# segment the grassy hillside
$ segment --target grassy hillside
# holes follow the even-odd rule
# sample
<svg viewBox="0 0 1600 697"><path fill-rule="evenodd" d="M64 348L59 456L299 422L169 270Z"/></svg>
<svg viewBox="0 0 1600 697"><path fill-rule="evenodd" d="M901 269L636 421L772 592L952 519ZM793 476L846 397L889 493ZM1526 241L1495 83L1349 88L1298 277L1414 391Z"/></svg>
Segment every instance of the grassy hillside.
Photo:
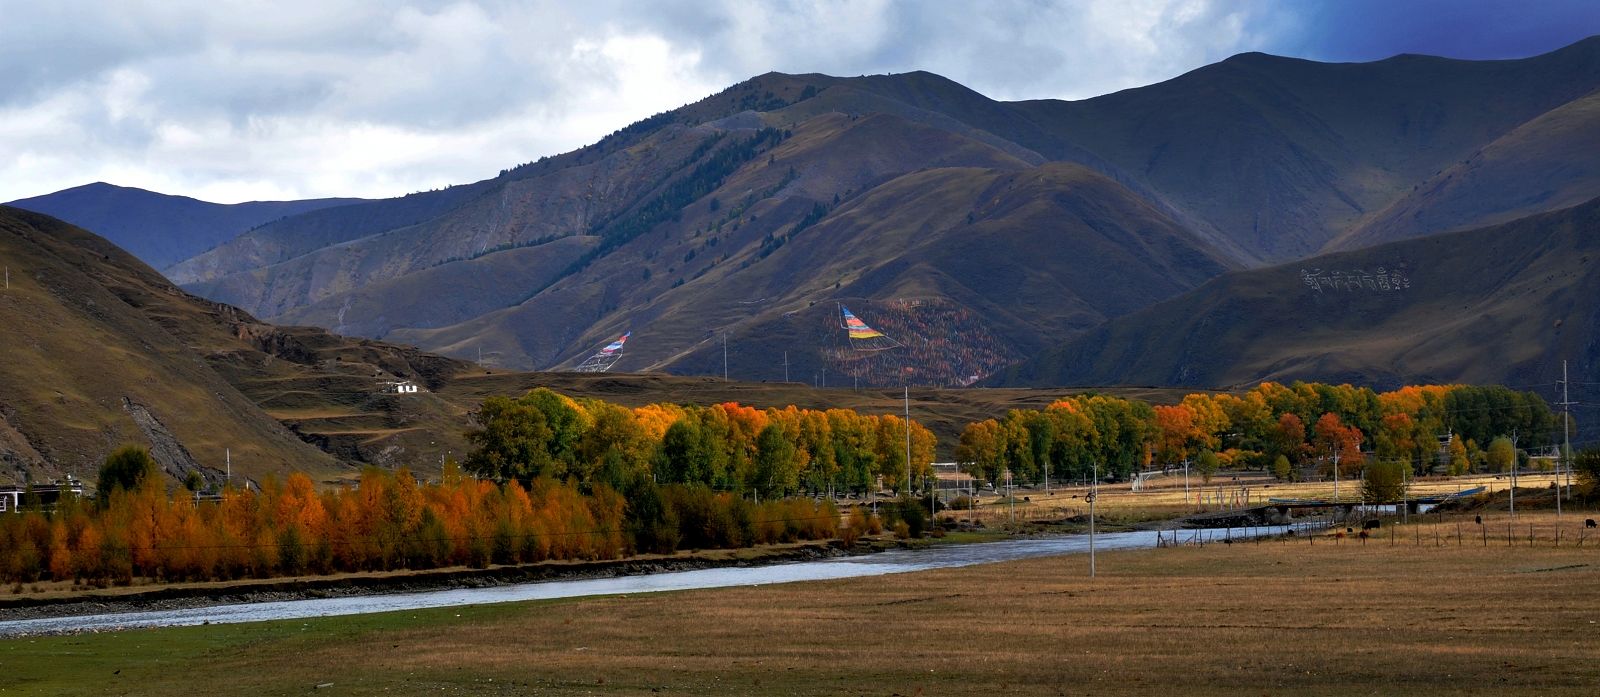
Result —
<svg viewBox="0 0 1600 697"><path fill-rule="evenodd" d="M515 307L439 330L396 332L395 338L461 355L527 356L522 366L572 365L623 330L635 332L619 370L667 370L684 373L721 373L721 348L713 333L730 332L732 374L742 379L781 379L778 354L790 350L793 376L846 369L823 354L843 341L834 302L859 306L877 299L924 299L963 308L976 318L972 330L996 336L1008 350L1020 353L1041 348L1051 337L1082 330L1190 287L1227 268L1219 256L1118 185L1079 166L1053 165L1019 170L934 168L896 178L832 207L818 202L795 212L764 201L725 225L638 240ZM903 355L924 372L913 374L913 384L951 384L967 372L926 370L945 358ZM576 323L595 316L590 332L553 343L548 323ZM787 221L812 208L828 212L810 227ZM861 374L864 384L898 384L899 375ZM1105 274L1107 266L1127 269L1123 274ZM904 336L904 344L928 337ZM723 190L746 186L736 180Z"/></svg>
<svg viewBox="0 0 1600 697"><path fill-rule="evenodd" d="M72 474L91 481L101 459L124 443L141 443L155 448L162 465L176 477L198 465L214 476L224 469L224 449L231 449L237 473L253 476L296 468L322 473L336 468L333 459L300 441L249 401L210 368L193 346L127 299L131 295L168 295L163 304L182 310L184 296L145 265L105 241L47 217L18 209L0 207L0 256L10 271L10 287L0 292L0 326L5 326L7 357L0 365L0 452L0 479L13 481Z"/></svg>
<svg viewBox="0 0 1600 697"><path fill-rule="evenodd" d="M262 224L315 210L357 203L361 199L331 198L294 201L262 201L233 204L219 204L103 183L95 183L12 202L7 205L49 215L98 233L153 267L162 268L204 252Z"/></svg>
<svg viewBox="0 0 1600 697"><path fill-rule="evenodd" d="M1328 243L1328 251L1351 249L1441 232L1504 222L1539 212L1576 205L1593 197L1600 188L1600 160L1593 155L1600 151L1600 90L1575 100L1531 120L1423 182L1403 198Z"/></svg>
<svg viewBox="0 0 1600 697"><path fill-rule="evenodd" d="M1576 207L1475 230L1439 235L1311 258L1294 264L1226 274L1182 296L1114 321L1012 370L998 382L1020 385L1067 384L1238 385L1269 379L1349 380L1389 386L1405 383L1476 383L1537 384L1559 379L1561 359L1569 359L1575 381L1591 381L1600 376L1600 349L1595 342L1600 320L1594 299L1600 296L1600 239L1592 233L1600 223L1600 198ZM1317 276L1316 289L1305 280L1308 272ZM1336 274L1344 279L1329 288Z"/></svg>

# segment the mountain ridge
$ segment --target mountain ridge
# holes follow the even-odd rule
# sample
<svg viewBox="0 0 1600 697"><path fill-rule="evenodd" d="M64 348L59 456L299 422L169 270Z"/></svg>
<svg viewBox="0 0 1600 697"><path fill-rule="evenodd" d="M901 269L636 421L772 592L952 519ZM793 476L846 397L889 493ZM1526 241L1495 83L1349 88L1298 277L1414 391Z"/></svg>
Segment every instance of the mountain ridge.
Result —
<svg viewBox="0 0 1600 697"><path fill-rule="evenodd" d="M22 199L5 204L58 218L85 228L93 229L155 268L160 268L205 252L251 229L275 220L320 209L345 205L362 201L354 198L325 198L289 201L251 201L232 204L217 204L187 196L166 194L101 182L95 182L44 195Z"/></svg>

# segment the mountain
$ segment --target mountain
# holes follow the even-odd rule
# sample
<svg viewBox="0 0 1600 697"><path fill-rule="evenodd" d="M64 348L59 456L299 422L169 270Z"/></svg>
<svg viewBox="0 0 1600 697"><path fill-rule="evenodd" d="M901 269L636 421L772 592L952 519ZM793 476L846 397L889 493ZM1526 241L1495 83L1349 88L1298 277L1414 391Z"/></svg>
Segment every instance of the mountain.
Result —
<svg viewBox="0 0 1600 697"><path fill-rule="evenodd" d="M701 373L721 371L726 337L730 373L756 379L833 374L874 384L962 384L1121 316L1187 291L1219 273L1556 209L1600 194L1587 159L1594 94L1600 87L1600 38L1540 56L1511 61L1464 61L1409 55L1363 64L1328 64L1256 54L1243 54L1158 84L1081 101L999 102L928 72L853 78L769 73L629 126L586 148L507 169L494 179L405 197L317 211L270 223L166 270L183 287L277 322L316 325L518 369L569 367L624 332L633 332L618 369ZM912 349L870 357L841 349L840 304Z"/></svg>
<svg viewBox="0 0 1600 697"><path fill-rule="evenodd" d="M839 331L836 300L857 310L908 344L945 335L939 326L916 332L886 324L890 312L908 322L951 314L935 310L959 308L984 319L967 329L974 342L994 332L1013 339L1023 352L1043 346L1048 336L1088 329L1102 320L1184 290L1227 267L1168 219L1111 181L1075 165L1054 165L1015 171L939 168L906 175L845 202L819 222L800 230L781 209L754 208L723 233L683 231L622 248L521 303L462 324L438 329L397 331L392 338L457 353L481 347L486 355L524 355L558 364L572 364L619 332L633 330L627 369L663 369L702 374L720 372L720 350L707 339L713 327L730 332L734 375L778 379L776 356L786 347L799 374L828 369L873 377L835 355ZM575 324L598 309L593 331L575 341L549 342L548 323ZM884 298L942 303L925 311L871 302ZM1126 265L1128 273L1109 277L1094 260ZM1013 357L1008 352L977 372L991 371ZM932 383L965 372L918 375Z"/></svg>
<svg viewBox="0 0 1600 697"><path fill-rule="evenodd" d="M1104 325L995 378L994 385L1087 385L1118 384L1208 386L1244 385L1263 380L1349 381L1387 386L1409 383L1543 384L1559 376L1564 358L1579 381L1600 371L1600 257L1600 198L1574 207L1473 230L1431 236L1321 256L1286 265L1225 274L1188 293Z"/></svg>
<svg viewBox="0 0 1600 697"><path fill-rule="evenodd" d="M162 268L199 254L262 224L310 211L353 203L361 199L330 198L296 201L263 201L234 204L219 204L99 182L11 202L7 205L52 216L98 233L153 267Z"/></svg>

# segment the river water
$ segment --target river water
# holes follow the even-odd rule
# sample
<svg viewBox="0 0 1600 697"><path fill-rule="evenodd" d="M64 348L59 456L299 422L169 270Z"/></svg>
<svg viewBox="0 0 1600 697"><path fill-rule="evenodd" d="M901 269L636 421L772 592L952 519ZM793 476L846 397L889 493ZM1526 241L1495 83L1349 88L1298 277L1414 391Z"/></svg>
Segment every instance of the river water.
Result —
<svg viewBox="0 0 1600 697"><path fill-rule="evenodd" d="M751 567L733 567L606 578L539 582L490 587L264 602L152 611L56 617L0 622L0 637L275 620L308 618L572 597L675 591L874 576L1088 552L1088 536L1075 535L1008 540L978 544L955 544L916 550L895 549L875 554ZM1157 546L1157 531L1136 531L1095 535L1096 550L1145 548ZM1212 540L1281 533L1288 529L1282 525L1250 528L1177 532L1181 542L1194 538Z"/></svg>

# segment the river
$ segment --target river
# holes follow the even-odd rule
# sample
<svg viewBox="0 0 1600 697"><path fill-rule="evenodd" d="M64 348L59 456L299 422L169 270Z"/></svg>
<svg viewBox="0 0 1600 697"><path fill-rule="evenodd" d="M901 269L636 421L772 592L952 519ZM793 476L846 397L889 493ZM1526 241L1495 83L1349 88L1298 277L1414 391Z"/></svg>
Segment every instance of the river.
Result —
<svg viewBox="0 0 1600 697"><path fill-rule="evenodd" d="M977 544L951 544L916 550L898 549L875 554L751 567L731 567L619 577L526 583L502 586L236 604L165 610L54 617L0 622L0 637L295 619L560 598L689 590L874 576L1088 552L1088 536L1074 535L1017 539ZM1095 535L1096 550L1111 550L1155 547L1159 532L1137 531ZM1185 541L1197 535L1216 540L1282 533L1287 527L1275 526L1231 530L1182 531L1177 534Z"/></svg>

